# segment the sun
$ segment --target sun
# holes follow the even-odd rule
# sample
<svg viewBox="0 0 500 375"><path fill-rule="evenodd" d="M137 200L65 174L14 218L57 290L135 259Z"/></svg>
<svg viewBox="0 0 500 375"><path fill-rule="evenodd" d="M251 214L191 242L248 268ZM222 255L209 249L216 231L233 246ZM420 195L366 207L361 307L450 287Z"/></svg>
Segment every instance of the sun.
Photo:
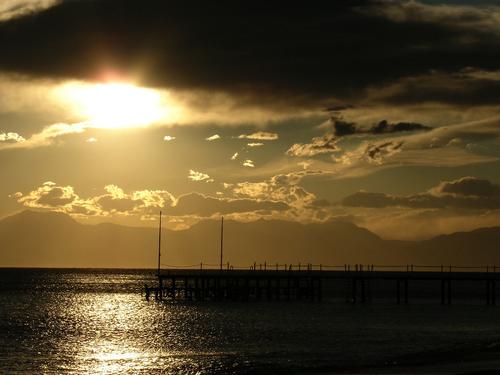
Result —
<svg viewBox="0 0 500 375"><path fill-rule="evenodd" d="M73 84L66 86L63 94L66 100L70 101L78 114L80 115L94 127L114 129L115 128L125 128L143 126L149 125L159 121L167 115L168 109L162 100L162 96L157 90L139 87L126 83L104 83L100 84Z"/></svg>

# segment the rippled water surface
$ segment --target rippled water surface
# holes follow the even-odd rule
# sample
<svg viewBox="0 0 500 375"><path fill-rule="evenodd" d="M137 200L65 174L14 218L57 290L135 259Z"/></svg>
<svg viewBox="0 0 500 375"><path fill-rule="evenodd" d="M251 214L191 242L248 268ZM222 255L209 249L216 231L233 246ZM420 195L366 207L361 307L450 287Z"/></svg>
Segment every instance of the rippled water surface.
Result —
<svg viewBox="0 0 500 375"><path fill-rule="evenodd" d="M439 372L459 373L459 368L500 368L500 307L488 307L480 304L444 306L437 304L415 304L398 306L393 303L380 303L351 305L340 301L309 302L195 303L165 303L147 302L141 293L144 283L154 283L151 271L95 270L16 270L2 269L0 273L0 374L149 374L172 373L194 374L231 373L338 373L403 372Z"/></svg>

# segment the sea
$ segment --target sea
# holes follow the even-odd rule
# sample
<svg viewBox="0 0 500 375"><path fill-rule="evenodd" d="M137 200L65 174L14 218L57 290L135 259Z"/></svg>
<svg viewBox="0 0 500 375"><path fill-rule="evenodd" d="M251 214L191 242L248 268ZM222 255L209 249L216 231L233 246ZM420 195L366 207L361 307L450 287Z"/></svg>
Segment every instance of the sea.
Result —
<svg viewBox="0 0 500 375"><path fill-rule="evenodd" d="M347 303L342 296L325 297L321 302L300 301L284 302L179 302L146 300L143 291L145 283L154 284L155 276L151 270L45 269L0 269L0 374L490 374L500 372L500 306L487 306L481 298L456 300L450 305L443 305L433 296L410 299L410 303L398 305L393 298L373 298L370 303Z"/></svg>

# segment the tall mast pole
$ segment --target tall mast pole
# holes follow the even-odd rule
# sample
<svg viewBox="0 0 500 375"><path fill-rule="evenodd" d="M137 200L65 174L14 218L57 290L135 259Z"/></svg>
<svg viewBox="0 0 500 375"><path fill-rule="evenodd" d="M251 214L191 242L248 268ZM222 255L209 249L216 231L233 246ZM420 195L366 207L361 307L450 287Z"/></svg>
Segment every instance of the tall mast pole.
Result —
<svg viewBox="0 0 500 375"><path fill-rule="evenodd" d="M158 271L158 278L160 275L161 257L161 245L162 219L162 213L160 210L159 227L159 232L158 251L158 268L157 273Z"/></svg>
<svg viewBox="0 0 500 375"><path fill-rule="evenodd" d="M220 270L222 270L223 266L223 238L224 222L224 218L222 215L221 222L221 235L220 252Z"/></svg>

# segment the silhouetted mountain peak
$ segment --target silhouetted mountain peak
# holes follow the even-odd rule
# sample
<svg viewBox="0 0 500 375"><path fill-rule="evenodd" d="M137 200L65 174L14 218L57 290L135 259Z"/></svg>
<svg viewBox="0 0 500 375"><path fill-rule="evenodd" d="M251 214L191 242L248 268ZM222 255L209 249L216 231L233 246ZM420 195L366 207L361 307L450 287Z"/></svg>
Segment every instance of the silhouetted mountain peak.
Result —
<svg viewBox="0 0 500 375"><path fill-rule="evenodd" d="M453 241L472 241L476 239L497 238L500 242L500 227L487 227L483 228L480 228L473 230L440 235L423 242L430 242Z"/></svg>
<svg viewBox="0 0 500 375"><path fill-rule="evenodd" d="M305 224L282 220L262 220L250 222L241 222L230 220L224 221L224 260L237 265L247 265L254 262L283 263L311 262L317 264L371 263L394 264L493 264L500 261L498 249L500 242L500 227L486 228L440 236L427 241L403 242L383 240L373 233L348 221L340 220ZM155 267L158 241L157 227L130 227L113 224L85 225L79 223L66 214L28 210L0 220L0 235L2 239L2 251L0 255L0 266L73 267ZM175 265L219 262L220 220L204 220L188 229L180 231L164 231L162 261Z"/></svg>
<svg viewBox="0 0 500 375"><path fill-rule="evenodd" d="M57 212L43 212L31 210L25 210L18 213L8 217L4 218L1 222L8 223L14 223L19 224L23 223L30 224L57 225L78 224L75 220L68 215L63 213Z"/></svg>

